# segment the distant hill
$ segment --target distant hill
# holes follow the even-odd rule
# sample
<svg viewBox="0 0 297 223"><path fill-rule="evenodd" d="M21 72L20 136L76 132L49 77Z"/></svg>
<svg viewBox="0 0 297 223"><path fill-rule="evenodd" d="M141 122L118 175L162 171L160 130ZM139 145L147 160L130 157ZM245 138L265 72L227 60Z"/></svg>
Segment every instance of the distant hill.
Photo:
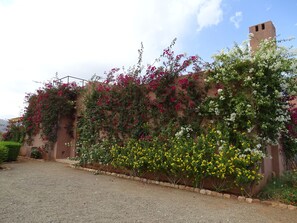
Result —
<svg viewBox="0 0 297 223"><path fill-rule="evenodd" d="M8 126L8 121L3 119L0 119L0 132L5 132L6 130L7 124Z"/></svg>

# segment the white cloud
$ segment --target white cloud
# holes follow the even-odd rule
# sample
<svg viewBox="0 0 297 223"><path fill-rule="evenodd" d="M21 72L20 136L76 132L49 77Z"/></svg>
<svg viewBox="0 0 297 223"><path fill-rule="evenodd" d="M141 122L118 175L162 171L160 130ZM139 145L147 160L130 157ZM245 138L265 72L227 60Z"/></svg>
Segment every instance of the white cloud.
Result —
<svg viewBox="0 0 297 223"><path fill-rule="evenodd" d="M200 3L198 7L197 19L198 27L198 31L200 31L204 28L206 28L214 25L218 25L223 19L223 12L221 8L221 0L207 0L203 1L200 1Z"/></svg>
<svg viewBox="0 0 297 223"><path fill-rule="evenodd" d="M242 12L240 11L238 12L236 12L235 15L231 16L230 18L230 22L232 22L237 29L240 27L240 24L242 20L243 15L242 17Z"/></svg>
<svg viewBox="0 0 297 223"><path fill-rule="evenodd" d="M161 53L163 48L167 47L175 37L182 37L190 30L201 30L206 27L218 24L222 19L221 0L161 0L149 0L145 1L135 0L112 0L104 1L90 0L86 1L82 0L13 0L0 5L0 28L1 32L0 39L0 74L1 78L0 85L0 99L1 105L0 118L18 116L26 92L34 92L38 85L32 81L45 81L54 77L57 71L61 76L72 75L88 79L95 73L102 75L105 70L124 65L128 66L137 62L137 51L142 41L144 45L144 62L150 62ZM183 43L178 41L175 48L178 51L183 48ZM195 16L197 20L196 27L191 27L195 21Z"/></svg>

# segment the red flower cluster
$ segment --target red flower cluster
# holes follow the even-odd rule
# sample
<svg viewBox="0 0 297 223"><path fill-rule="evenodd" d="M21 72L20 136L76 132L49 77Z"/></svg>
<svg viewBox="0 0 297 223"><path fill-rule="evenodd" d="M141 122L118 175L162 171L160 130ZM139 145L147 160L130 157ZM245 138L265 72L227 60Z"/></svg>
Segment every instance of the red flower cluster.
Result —
<svg viewBox="0 0 297 223"><path fill-rule="evenodd" d="M189 81L188 78L183 78L178 80L178 84L180 85L182 89L186 89L189 85Z"/></svg>
<svg viewBox="0 0 297 223"><path fill-rule="evenodd" d="M42 129L42 137L53 142L56 140L57 127L58 117L65 115L74 115L73 112L75 108L74 102L76 99L79 92L82 88L77 86L76 83L60 83L59 81L55 81L52 83L46 83L43 88L38 89L35 94L27 94L26 99L27 104L29 105L25 108L25 112L23 116L23 122L26 130L26 134L30 137L37 134Z"/></svg>
<svg viewBox="0 0 297 223"><path fill-rule="evenodd" d="M189 75L188 69L195 72L199 69L199 58L195 56L186 57L185 53L175 56L170 47L164 50L160 58L156 59L156 64L152 64L147 66L142 75L140 70L142 66L138 65L133 67L127 71L115 68L108 72L106 81L102 83L94 82L96 86L86 102L86 120L101 120L96 122L92 122L92 129L105 132L109 137L121 140L126 137L131 138L148 138L152 129L156 132L173 122L175 126L199 122L199 120L195 115L195 109L201 102L202 89L199 89L196 75ZM90 134L95 137L97 133ZM92 140L96 142L96 137Z"/></svg>

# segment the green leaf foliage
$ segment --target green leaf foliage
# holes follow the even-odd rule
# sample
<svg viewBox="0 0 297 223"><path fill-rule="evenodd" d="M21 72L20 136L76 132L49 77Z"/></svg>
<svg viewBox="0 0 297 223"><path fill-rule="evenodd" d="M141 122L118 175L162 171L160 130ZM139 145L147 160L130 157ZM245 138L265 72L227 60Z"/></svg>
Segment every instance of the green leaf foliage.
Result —
<svg viewBox="0 0 297 223"><path fill-rule="evenodd" d="M2 141L1 143L0 141L0 145L6 148L7 148L8 151L7 158L5 161L16 161L19 154L20 149L21 145L20 143L7 141Z"/></svg>

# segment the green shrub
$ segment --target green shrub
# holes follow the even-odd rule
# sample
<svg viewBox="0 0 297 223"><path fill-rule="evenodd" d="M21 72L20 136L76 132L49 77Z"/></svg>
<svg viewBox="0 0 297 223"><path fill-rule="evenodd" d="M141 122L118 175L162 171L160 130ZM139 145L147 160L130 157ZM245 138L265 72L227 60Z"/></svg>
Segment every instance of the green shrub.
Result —
<svg viewBox="0 0 297 223"><path fill-rule="evenodd" d="M20 143L7 141L2 141L4 142L0 142L0 145L2 145L8 149L8 154L6 162L7 161L16 161L19 154L20 149L21 145Z"/></svg>
<svg viewBox="0 0 297 223"><path fill-rule="evenodd" d="M8 154L8 150L6 146L5 148L5 146L0 144L0 164L1 164L5 161L7 160Z"/></svg>
<svg viewBox="0 0 297 223"><path fill-rule="evenodd" d="M31 152L31 153L30 157L36 159L41 159L42 158L42 154L36 147L32 147Z"/></svg>
<svg viewBox="0 0 297 223"><path fill-rule="evenodd" d="M288 171L283 174L282 178L281 178L283 183L290 187L293 187L297 189L297 170L293 170L295 171Z"/></svg>
<svg viewBox="0 0 297 223"><path fill-rule="evenodd" d="M122 167L133 171L134 175L149 172L164 173L172 183L177 183L182 178L188 178L195 187L201 184L205 179L209 178L216 179L219 183L214 188L219 191L231 188L239 188L243 190L253 184L259 182L262 176L258 172L259 168L259 164L264 155L253 143L243 136L239 139L240 145L234 145L230 143L229 136L225 133L215 129L210 129L207 134L201 134L195 139L191 138L187 133L184 137L184 132L186 128L182 128L176 135L176 137L171 138L167 141L159 141L155 139L152 141L145 141L132 139L122 146L117 145L113 146L111 150L112 160L111 165L118 167Z"/></svg>
<svg viewBox="0 0 297 223"><path fill-rule="evenodd" d="M267 199L274 200L282 202L289 204L297 205L297 170L293 171L289 171L285 172L282 176L277 178L273 178L260 193L259 197L263 199Z"/></svg>
<svg viewBox="0 0 297 223"><path fill-rule="evenodd" d="M3 135L3 141L10 141L22 143L25 137L25 130L24 126L19 124L20 123L13 124L13 123L9 125L8 129Z"/></svg>
<svg viewBox="0 0 297 223"><path fill-rule="evenodd" d="M294 162L294 160L297 154L297 143L296 136L288 134L284 134L282 138L282 141L285 155L287 160L287 164L288 164L291 162L289 161ZM297 119L297 117L293 117L296 119ZM297 120L296 121L297 123Z"/></svg>
<svg viewBox="0 0 297 223"><path fill-rule="evenodd" d="M89 148L82 144L78 146L78 153L79 157L80 165L84 166L88 164L93 164L97 163L108 164L111 162L112 158L110 151L111 144L107 141L103 141L103 142L99 144L99 143L93 145Z"/></svg>

